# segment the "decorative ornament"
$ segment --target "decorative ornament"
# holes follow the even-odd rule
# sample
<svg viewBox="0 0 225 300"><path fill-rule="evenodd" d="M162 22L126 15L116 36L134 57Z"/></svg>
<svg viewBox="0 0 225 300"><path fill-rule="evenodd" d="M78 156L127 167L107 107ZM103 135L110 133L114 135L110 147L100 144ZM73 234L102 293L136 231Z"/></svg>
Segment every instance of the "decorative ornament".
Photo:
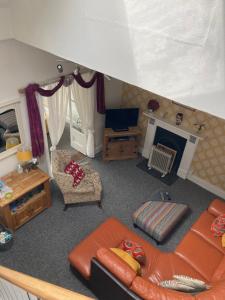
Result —
<svg viewBox="0 0 225 300"><path fill-rule="evenodd" d="M157 100L151 99L150 101L149 99L148 106L149 111L153 112L157 110L160 106Z"/></svg>
<svg viewBox="0 0 225 300"><path fill-rule="evenodd" d="M176 125L181 125L181 124L183 120L183 113L177 113L176 116Z"/></svg>

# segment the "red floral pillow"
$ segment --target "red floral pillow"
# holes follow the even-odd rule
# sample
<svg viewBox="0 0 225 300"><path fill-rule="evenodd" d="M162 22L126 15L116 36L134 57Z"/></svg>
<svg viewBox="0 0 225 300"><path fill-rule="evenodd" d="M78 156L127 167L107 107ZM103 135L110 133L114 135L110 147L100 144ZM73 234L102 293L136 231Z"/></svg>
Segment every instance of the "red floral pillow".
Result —
<svg viewBox="0 0 225 300"><path fill-rule="evenodd" d="M71 160L66 166L64 170L65 173L67 174L71 174L71 173L73 169L75 164L76 164L74 160Z"/></svg>
<svg viewBox="0 0 225 300"><path fill-rule="evenodd" d="M213 232L214 236L222 236L225 231L225 214L218 216L213 222L211 226L211 231Z"/></svg>
<svg viewBox="0 0 225 300"><path fill-rule="evenodd" d="M130 240L123 240L120 245L119 248L127 252L128 253L141 264L145 264L146 256L145 258L145 253L142 246L141 246L137 243Z"/></svg>
<svg viewBox="0 0 225 300"><path fill-rule="evenodd" d="M83 170L79 165L78 163L77 163L73 160L72 159L66 167L65 166L64 172L73 176L74 180L73 186L75 187L76 186L80 183L83 178L84 178L85 174Z"/></svg>

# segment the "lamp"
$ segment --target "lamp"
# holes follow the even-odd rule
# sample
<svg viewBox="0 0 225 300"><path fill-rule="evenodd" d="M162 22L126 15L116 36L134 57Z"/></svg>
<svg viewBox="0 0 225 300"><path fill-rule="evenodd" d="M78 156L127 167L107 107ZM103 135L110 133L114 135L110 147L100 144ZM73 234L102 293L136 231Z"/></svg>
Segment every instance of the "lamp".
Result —
<svg viewBox="0 0 225 300"><path fill-rule="evenodd" d="M30 150L28 149L23 148L19 148L17 152L17 158L20 163L22 163L22 164L27 162L31 160L32 158L32 154Z"/></svg>
<svg viewBox="0 0 225 300"><path fill-rule="evenodd" d="M19 173L23 173L23 169L26 168L26 164L27 165L30 160L31 162L32 157L32 153L31 153L30 149L23 148L19 148L17 151L17 158L19 162L17 166L17 172Z"/></svg>

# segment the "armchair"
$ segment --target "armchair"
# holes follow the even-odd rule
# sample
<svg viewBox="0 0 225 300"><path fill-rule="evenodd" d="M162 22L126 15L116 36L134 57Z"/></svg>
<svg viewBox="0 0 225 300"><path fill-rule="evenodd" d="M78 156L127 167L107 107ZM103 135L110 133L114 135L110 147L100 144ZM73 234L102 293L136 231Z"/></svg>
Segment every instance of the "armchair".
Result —
<svg viewBox="0 0 225 300"><path fill-rule="evenodd" d="M102 189L101 180L98 172L97 172L86 162L82 162L83 155L76 151L72 152L67 150L55 150L52 154L52 170L54 178L62 193L64 198L65 208L66 209L70 203L71 204L86 202L98 202L98 204L101 208L101 197ZM72 159L80 164L85 172L85 176L78 186L73 187L73 177L70 175L64 172L65 167Z"/></svg>

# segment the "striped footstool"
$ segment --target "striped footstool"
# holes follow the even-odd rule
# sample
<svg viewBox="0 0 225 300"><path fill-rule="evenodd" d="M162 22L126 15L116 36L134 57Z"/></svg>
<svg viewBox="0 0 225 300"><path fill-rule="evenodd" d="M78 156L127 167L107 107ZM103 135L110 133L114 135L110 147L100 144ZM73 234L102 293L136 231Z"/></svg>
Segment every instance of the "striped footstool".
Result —
<svg viewBox="0 0 225 300"><path fill-rule="evenodd" d="M152 237L159 242L161 242L181 219L188 210L188 206L184 204L175 203L159 201L149 201L145 203L133 213L133 220L134 224L140 228Z"/></svg>

